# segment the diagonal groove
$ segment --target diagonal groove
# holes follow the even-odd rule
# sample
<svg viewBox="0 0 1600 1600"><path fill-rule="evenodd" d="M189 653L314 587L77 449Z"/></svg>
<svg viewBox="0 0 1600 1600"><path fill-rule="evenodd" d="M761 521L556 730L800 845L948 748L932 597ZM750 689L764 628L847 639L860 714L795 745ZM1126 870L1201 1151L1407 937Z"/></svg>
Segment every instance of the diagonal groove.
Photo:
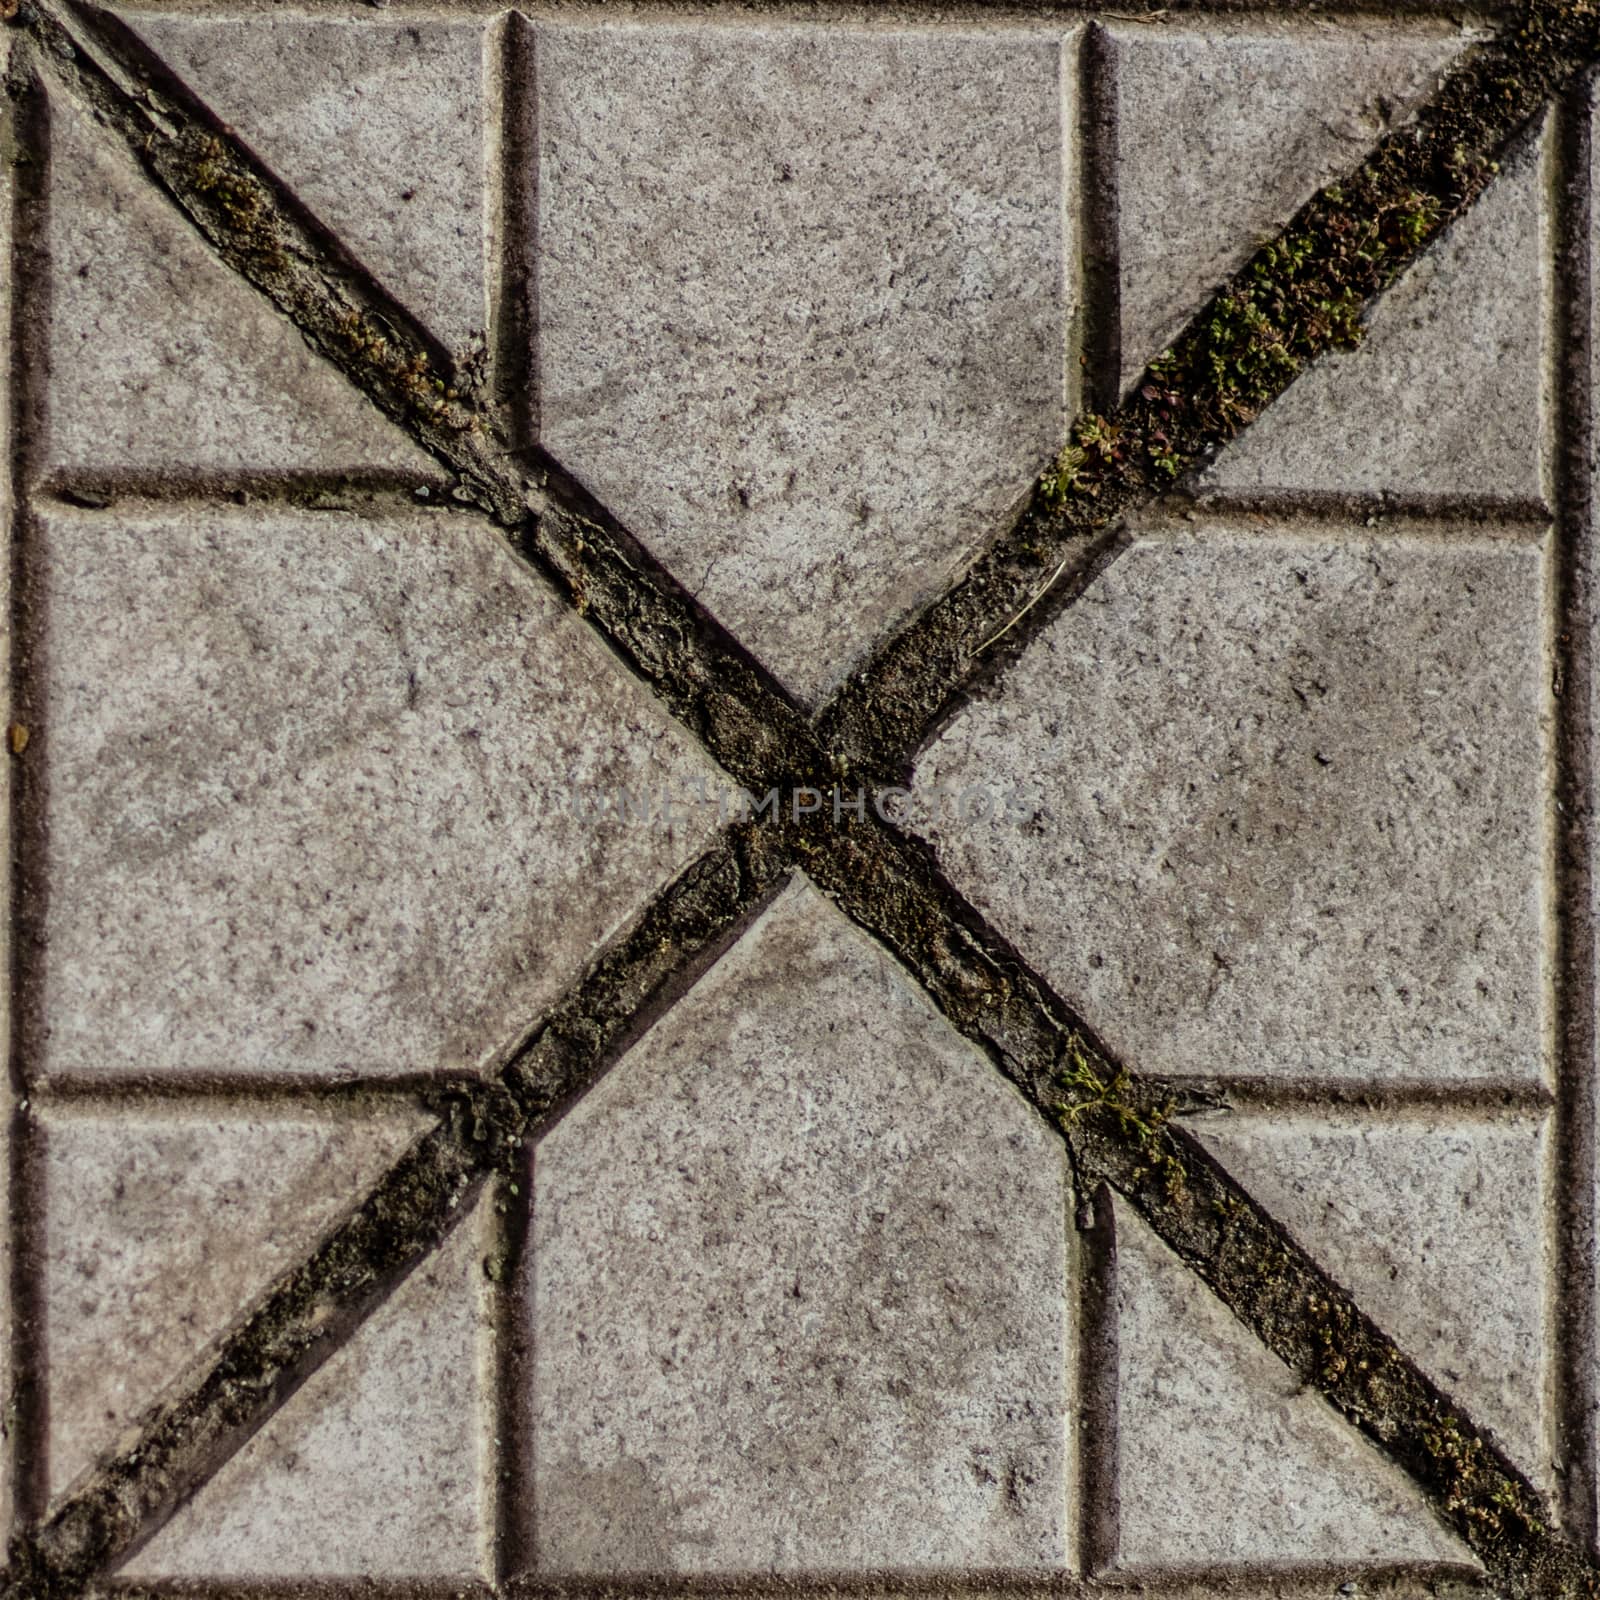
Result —
<svg viewBox="0 0 1600 1600"><path fill-rule="evenodd" d="M1157 501L1258 416L1321 354L1359 342L1363 310L1477 199L1528 125L1600 47L1600 23L1591 0L1532 0L1486 45L1466 52L1412 121L1386 137L1359 168L1322 190L1221 289L1111 415L1081 417L1061 458L1044 474L1015 525L980 554L960 581L885 642L818 716L825 746L850 770L889 778L987 667L989 650L1003 638L1012 656L1056 614L1043 598L1101 558L1126 516Z"/></svg>
<svg viewBox="0 0 1600 1600"><path fill-rule="evenodd" d="M634 926L602 953L585 977L543 1018L499 1073L485 1083L440 1091L441 1121L417 1140L308 1260L283 1276L226 1339L207 1373L146 1417L137 1443L90 1474L31 1537L14 1540L7 1593L39 1600L75 1593L86 1579L126 1557L154 1536L184 1496L245 1443L425 1256L437 1248L489 1173L510 1161L522 1143L552 1125L629 1045L657 1009L670 1003L725 947L783 880L784 865L757 832L747 827L728 830L649 905Z"/></svg>
<svg viewBox="0 0 1600 1600"><path fill-rule="evenodd" d="M1250 1330L1415 1479L1439 1513L1485 1564L1503 1595L1590 1594L1600 1587L1600 1571L1574 1545L1548 1528L1542 1499L1517 1466L1372 1322L1293 1237L1172 1120L1184 1108L1168 1086L1133 1076L1101 1046L1074 1011L941 876L929 848L884 826L867 824L821 840L798 833L789 844L803 869L898 957L960 1031L980 1047L1067 1144L1080 1197L1107 1183L1124 1196Z"/></svg>
<svg viewBox="0 0 1600 1600"><path fill-rule="evenodd" d="M1344 187L1324 191L1291 225L1311 240L1309 251L1269 246L1192 326L1150 388L1105 423L1079 424L1077 450L1041 488L1022 521L975 563L964 580L887 645L824 713L819 739L770 677L549 460L524 477L487 417L437 373L431 339L323 250L319 232L185 91L140 77L138 54L103 17L90 23L29 3L18 14L54 69L122 137L229 263L260 287L355 384L456 474L456 497L481 507L562 583L575 605L745 785L809 784L830 771L898 772L934 720L971 681L999 633L1018 642L1113 550L1119 522L1272 401L1307 360L1349 335L1352 319L1488 183L1494 158L1595 51L1597 24L1592 0L1531 0L1488 47L1450 75L1414 136L1394 135ZM832 830L786 826L764 846L746 829L734 903L746 910L792 859L886 944L1066 1138L1081 1185L1108 1182L1125 1194L1246 1323L1411 1472L1508 1593L1594 1593L1597 1574L1571 1546L1542 1527L1538 1497L1510 1465L1283 1232L1169 1118L1160 1092L1117 1067L1078 1020L940 879L925 847L874 821ZM148 1515L170 1501L149 1468L150 1505L99 1477L16 1557L66 1590L150 1531ZM553 1107L548 1082L518 1057L491 1099L519 1138ZM578 1078L628 1025L622 1017L552 1047ZM158 1421L141 1445L206 1470ZM1343 242L1354 232L1381 260L1353 266ZM1339 307L1332 319L1304 315L1315 298ZM1343 1340L1336 1360L1318 1328ZM671 894L644 921L671 915ZM260 1421L240 1416L239 1437Z"/></svg>

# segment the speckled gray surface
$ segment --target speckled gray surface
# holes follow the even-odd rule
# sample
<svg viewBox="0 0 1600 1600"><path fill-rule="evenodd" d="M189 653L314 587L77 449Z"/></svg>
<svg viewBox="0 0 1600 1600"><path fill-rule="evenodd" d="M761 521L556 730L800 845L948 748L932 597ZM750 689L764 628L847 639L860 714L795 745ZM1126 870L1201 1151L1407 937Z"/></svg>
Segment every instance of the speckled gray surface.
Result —
<svg viewBox="0 0 1600 1600"><path fill-rule="evenodd" d="M3 1600L89 1600L106 1575L184 1595L615 1593L1061 1592L1148 1581L1167 1596L1435 1595L1474 1571L1473 1518L1517 1515L1511 1479L1427 1501L1391 1431L1354 1429L1330 1405L1344 1349L1306 1343L1346 1289L1377 1323L1385 1395L1436 1382L1450 1442L1480 1426L1543 1496L1531 1541L1590 1540L1595 1455L1593 764L1586 395L1575 383L1588 228L1581 107L1569 103L1368 314L1365 348L1323 361L1102 559L1080 594L1044 551L1026 613L950 646L982 665L912 760L930 854L826 820L719 835L713 748L773 783L867 779L793 723L777 758L748 719L760 670L814 705L1003 529L1062 440L1084 385L1129 376L1314 188L1361 158L1493 19L1443 5L1354 12L869 8L371 6L328 0L311 10L137 7L127 19L210 110L175 182L198 212L245 211L251 240L294 238L324 322L407 395L411 429L390 423L212 248L148 170L189 125L83 12L5 105L0 293L21 289L0 499L17 474L9 602L13 1002L5 1109L7 1388L0 1494L49 1581ZM503 484L494 526L424 451L457 425ZM651 560L661 562L751 659L687 650ZM544 449L643 544L644 560L574 513L562 475L509 441L530 420ZM232 189L235 160L260 164L319 224L293 236ZM369 298L390 295L467 364L435 380ZM1195 1092L1176 1120L1199 1144L1163 1144L1164 1096ZM1254 1258L1160 1242L1166 1239L1269 1240ZM949 811L972 785L1008 798L1000 816ZM1086 1028L1121 1058L1095 1089ZM1524 1580L1479 1537L1496 1594Z"/></svg>
<svg viewBox="0 0 1600 1600"><path fill-rule="evenodd" d="M366 268L453 351L484 347L489 271L498 244L489 229L487 158L493 126L485 100L486 52L497 46L486 18L420 19L381 27L361 15L235 17L131 13L129 18L163 60L247 141Z"/></svg>
<svg viewBox="0 0 1600 1600"><path fill-rule="evenodd" d="M1115 112L1117 233L1122 381L1130 385L1264 239L1276 234L1316 189L1353 165L1433 87L1443 67L1462 47L1462 28L1450 22L1354 23L1330 29L1317 19L1290 15L1275 26L1258 21L1158 27L1112 18L1109 68Z"/></svg>
<svg viewBox="0 0 1600 1600"><path fill-rule="evenodd" d="M685 791L713 770L694 745L490 532L455 514L145 509L138 512L54 511L39 540L48 628L40 697L51 784L45 806L54 889L46 916L40 1066L51 1072L291 1073L322 1077L474 1069L507 1050L577 973L597 940L630 918L708 838L715 812L688 810L674 828L637 825L614 809L595 824L578 810L587 800Z"/></svg>
<svg viewBox="0 0 1600 1600"><path fill-rule="evenodd" d="M382 1308L203 1489L126 1569L130 1577L174 1579L405 1578L467 1582L484 1576L489 1566L494 1411L488 1342L491 1317L483 1262L492 1243L489 1223L494 1204L487 1198L458 1224L440 1250L403 1282Z"/></svg>
<svg viewBox="0 0 1600 1600"><path fill-rule="evenodd" d="M1538 544L1507 539L1374 538L1360 528L1291 535L1206 520L1136 544L1034 645L1000 687L957 716L918 762L918 786L953 791L1003 776L1016 795L1017 822L934 828L941 862L954 879L1127 1056L1152 1071L1286 1080L1539 1081L1544 1070L1541 983L1543 821L1540 782L1548 714L1541 657L1544 566Z"/></svg>
<svg viewBox="0 0 1600 1600"><path fill-rule="evenodd" d="M259 471L402 471L424 477L437 476L428 458L320 360L250 287L214 258L176 207L152 187L126 155L110 146L81 112L64 101L51 109L47 291L38 304L48 372L37 455L60 475L132 473L155 479Z"/></svg>
<svg viewBox="0 0 1600 1600"><path fill-rule="evenodd" d="M66 1108L45 1118L43 1139L44 1291L49 1384L51 1486L60 1494L186 1373L202 1367L212 1345L277 1274L298 1263L426 1123L415 1114L338 1120L312 1112L239 1115L187 1107L116 1116L103 1109Z"/></svg>
<svg viewBox="0 0 1600 1600"><path fill-rule="evenodd" d="M1547 496L1553 421L1548 413L1549 229L1549 143L1542 139L1520 153L1481 204L1371 311L1359 349L1331 355L1305 376L1240 441L1224 450L1205 477L1206 485L1236 491L1362 492L1539 501Z"/></svg>
<svg viewBox="0 0 1600 1600"><path fill-rule="evenodd" d="M1150 1568L1187 1569L1358 1565L1376 1559L1454 1564L1470 1571L1476 1563L1435 1522L1412 1486L1235 1322L1140 1220L1118 1203L1115 1272L1117 1538L1113 1566L1131 1573Z"/></svg>
<svg viewBox="0 0 1600 1600"><path fill-rule="evenodd" d="M801 879L538 1150L534 1159L529 1405L535 1475L534 1565L550 1573L1061 1567L1067 1556L1068 1211L1064 1152L892 962Z"/></svg>
<svg viewBox="0 0 1600 1600"><path fill-rule="evenodd" d="M939 592L1027 489L1064 434L1063 390L1076 365L1066 347L1074 313L1070 55L1052 37L846 29L651 30L541 27L535 45L539 91L537 400L543 440L803 699L817 700L885 629Z"/></svg>

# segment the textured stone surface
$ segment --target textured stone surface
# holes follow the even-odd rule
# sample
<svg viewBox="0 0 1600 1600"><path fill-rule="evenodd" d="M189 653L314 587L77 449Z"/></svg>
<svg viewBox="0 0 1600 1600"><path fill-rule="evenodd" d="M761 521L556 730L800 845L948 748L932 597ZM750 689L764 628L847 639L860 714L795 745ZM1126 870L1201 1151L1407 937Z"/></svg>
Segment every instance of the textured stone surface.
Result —
<svg viewBox="0 0 1600 1600"><path fill-rule="evenodd" d="M1327 28L1307 20L1266 28L1254 17L1243 27L1208 21L1203 29L1111 25L1115 82L1118 224L1123 380L1131 383L1263 241L1274 236L1317 189L1360 163L1381 136L1429 92L1440 69L1467 43L1458 28L1380 24Z"/></svg>
<svg viewBox="0 0 1600 1600"><path fill-rule="evenodd" d="M433 464L304 341L255 289L217 261L190 222L141 175L112 136L82 121L63 99L52 101L48 236L50 267L43 335L49 374L42 459L49 469L163 475L265 469L397 469L432 478Z"/></svg>
<svg viewBox="0 0 1600 1600"><path fill-rule="evenodd" d="M1202 1569L1212 1564L1258 1563L1266 1568L1315 1563L1449 1562L1472 1568L1474 1558L1435 1521L1413 1485L1242 1327L1187 1267L1120 1201L1116 1203L1116 1249L1117 1567Z"/></svg>
<svg viewBox="0 0 1600 1600"><path fill-rule="evenodd" d="M1545 494L1550 425L1546 406L1549 307L1547 167L1544 143L1536 141L1511 160L1477 205L1370 310L1364 343L1354 352L1330 354L1300 379L1243 437L1224 451L1204 481L1220 488L1355 491L1540 498Z"/></svg>
<svg viewBox="0 0 1600 1600"><path fill-rule="evenodd" d="M289 16L222 17L134 15L136 28L184 82L239 134L349 250L448 347L459 349L483 335L485 324L485 232L484 21L441 21Z"/></svg>
<svg viewBox="0 0 1600 1600"><path fill-rule="evenodd" d="M1443 1111L1397 1121L1325 1113L1240 1115L1204 1119L1191 1125L1227 1169L1309 1249L1374 1319L1482 1424L1492 1428L1523 1469L1547 1486L1551 1478L1546 1310L1552 1283L1545 1118L1529 1114L1468 1115Z"/></svg>
<svg viewBox="0 0 1600 1600"><path fill-rule="evenodd" d="M54 90L50 163L6 142L0 184L43 193L24 328L40 494L20 536L19 963L24 1021L11 1051L42 1131L38 1160L10 1164L27 1246L21 1371L3 1441L58 1505L327 1229L401 1149L447 1073L491 1064L708 837L716 812L638 815L639 798L715 776L691 740L474 514L330 479L433 471L258 295L229 274L123 150ZM348 1331L115 1577L178 1595L462 1594L543 1585L768 1588L1059 1589L1100 1559L1177 1597L1374 1585L1376 1566L1468 1562L1405 1482L1124 1212L1106 1305L1089 1293L1062 1145L877 944L801 881L751 924L675 1004L641 977L624 1059L359 1327ZM140 5L128 20L376 279L458 350L495 310L532 361L524 420L804 699L817 699L998 527L1056 447L1081 382L1083 242L1120 238L1121 353L1131 371L1319 183L1360 156L1472 35L1452 6L1104 22L1039 9L546 6L537 21L469 6ZM923 801L976 782L1024 803L1007 819L931 825L949 875L1138 1069L1217 1076L1240 1112L1196 1121L1210 1147L1540 1483L1589 1419L1554 1417L1557 1337L1584 1330L1579 1281L1550 1282L1557 1197L1538 1085L1552 1038L1558 890L1547 709L1570 691L1551 656L1558 577L1523 508L1512 526L1184 505L1158 519L944 730L920 764ZM1548 139L1375 310L1363 352L1320 366L1204 482L1229 492L1536 496L1552 354ZM1118 207L1083 222L1081 182L1116 170ZM1104 128L1118 147L1087 163L1079 135Z"/></svg>
<svg viewBox="0 0 1600 1600"><path fill-rule="evenodd" d="M1541 660L1544 563L1539 547L1509 540L1251 534L1212 524L1134 544L1032 647L999 689L960 715L920 760L918 787L1016 786L1025 821L933 827L941 858L956 882L1141 1071L1324 1079L1533 1080L1542 1072L1542 758L1547 672Z"/></svg>
<svg viewBox="0 0 1600 1600"><path fill-rule="evenodd" d="M682 30L542 27L537 36L540 159L537 186L538 391L544 441L801 697L819 697L890 622L937 593L1022 494L1062 438L1068 320L1063 262L1075 249L1062 209L1076 155L1061 149L1065 111L1059 44L1025 37L861 31L829 27Z"/></svg>
<svg viewBox="0 0 1600 1600"><path fill-rule="evenodd" d="M228 1107L140 1112L62 1108L43 1119L44 1262L42 1275L48 1366L50 1485L57 1495L103 1453L128 1441L122 1436L158 1397L201 1369L210 1347L236 1323L278 1274L298 1264L404 1148L421 1124L407 1118L329 1118L309 1109L293 1115Z"/></svg>
<svg viewBox="0 0 1600 1600"><path fill-rule="evenodd" d="M42 528L39 581L48 615L40 728L24 759L43 762L48 789L48 944L41 954L45 1069L378 1074L472 1067L511 1042L572 979L603 936L627 919L710 836L715 809L687 812L675 827L576 814L569 785L590 797L686 786L711 767L650 697L479 521L447 512L373 521L337 513L199 510L50 514Z"/></svg>
<svg viewBox="0 0 1600 1600"><path fill-rule="evenodd" d="M531 1393L538 1566L552 1572L1059 1566L1064 1558L1068 1218L1061 1147L883 954L803 882L792 886L709 975L539 1148L534 1165Z"/></svg>
<svg viewBox="0 0 1600 1600"><path fill-rule="evenodd" d="M133 1578L407 1577L463 1580L485 1575L493 1405L488 1387L490 1310L483 1261L492 1244L486 1200L454 1229L446 1244L417 1268L351 1340L328 1361L124 1570Z"/></svg>

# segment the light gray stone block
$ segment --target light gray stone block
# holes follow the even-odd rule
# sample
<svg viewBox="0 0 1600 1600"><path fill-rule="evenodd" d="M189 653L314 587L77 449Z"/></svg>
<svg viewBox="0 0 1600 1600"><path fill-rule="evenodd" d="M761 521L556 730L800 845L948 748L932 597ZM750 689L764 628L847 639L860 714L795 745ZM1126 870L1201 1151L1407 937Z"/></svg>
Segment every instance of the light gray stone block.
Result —
<svg viewBox="0 0 1600 1600"><path fill-rule="evenodd" d="M706 978L539 1147L534 1161L531 1388L537 1565L547 1573L776 1571L1061 1566L1067 1552L1068 1217L1063 1148L883 952L802 881L792 885Z"/></svg>
<svg viewBox="0 0 1600 1600"><path fill-rule="evenodd" d="M1545 563L1540 546L1511 539L1288 534L1208 523L1135 543L1029 649L1001 686L958 716L919 760L918 790L934 795L977 783L1015 794L1021 822L932 823L939 855L953 879L1138 1070L1321 1080L1539 1080L1544 1069L1544 780L1549 669L1544 654Z"/></svg>
<svg viewBox="0 0 1600 1600"><path fill-rule="evenodd" d="M215 17L134 13L129 20L166 62L385 286L452 350L482 341L486 320L485 99L484 18L449 20L267 15Z"/></svg>
<svg viewBox="0 0 1600 1600"><path fill-rule="evenodd" d="M1365 340L1356 351L1327 354L1221 455L1202 481L1208 487L1256 491L1276 489L1542 499L1546 496L1551 429L1547 399L1550 295L1547 141L1538 141L1512 159L1477 204L1387 291L1368 313Z"/></svg>
<svg viewBox="0 0 1600 1600"><path fill-rule="evenodd" d="M715 807L682 810L674 826L575 810L573 788L586 802L667 789L679 796L714 770L699 749L484 523L462 514L424 512L377 521L328 511L127 509L49 514L36 553L48 636L41 663L43 716L23 759L45 763L49 890L42 967L43 1069L391 1074L477 1067L511 1044L591 957L714 832Z"/></svg>
<svg viewBox="0 0 1600 1600"><path fill-rule="evenodd" d="M1241 25L1210 17L1203 29L1112 24L1123 382L1131 383L1261 244L1273 238L1317 189L1363 162L1370 149L1431 90L1444 66L1469 42L1461 29L1446 25L1384 21L1363 26L1299 19L1273 25L1264 13Z"/></svg>
<svg viewBox="0 0 1600 1600"><path fill-rule="evenodd" d="M1227 1170L1296 1236L1390 1336L1504 1445L1533 1480L1548 1488L1554 1473L1548 1407L1551 1388L1547 1310L1552 1294L1552 1231L1547 1119L1542 1114L1437 1112L1390 1121L1379 1114L1282 1113L1205 1117L1190 1124Z"/></svg>
<svg viewBox="0 0 1600 1600"><path fill-rule="evenodd" d="M424 1123L418 1118L332 1118L309 1109L288 1115L230 1106L213 1110L181 1108L132 1112L104 1107L60 1107L43 1117L42 1191L44 1210L42 1289L46 1333L50 1487L58 1496L103 1453L131 1444L137 1423L152 1404L203 1369L215 1346L279 1274L299 1264L344 1213L353 1208Z"/></svg>
<svg viewBox="0 0 1600 1600"><path fill-rule="evenodd" d="M443 1247L420 1264L361 1328L122 1570L132 1579L402 1578L467 1581L488 1576L490 1476L493 1470L489 1288L482 1263L493 1246L490 1203L485 1199L455 1227Z"/></svg>
<svg viewBox="0 0 1600 1600"><path fill-rule="evenodd" d="M40 303L48 377L39 461L56 472L134 472L156 476L260 470L388 470L435 479L434 464L304 341L259 292L218 260L191 223L140 173L112 135L83 121L63 97L51 101L48 294Z"/></svg>
<svg viewBox="0 0 1600 1600"><path fill-rule="evenodd" d="M1116 1568L1198 1570L1247 1563L1266 1569L1321 1564L1449 1563L1471 1570L1475 1559L1434 1518L1413 1484L1234 1319L1198 1278L1119 1199L1116 1204L1116 1493L1119 1507Z"/></svg>
<svg viewBox="0 0 1600 1600"><path fill-rule="evenodd" d="M537 377L543 439L800 697L818 699L889 625L943 589L972 550L997 531L1062 441L1070 302L1074 152L1061 147L1073 118L1057 38L827 26L671 28L544 26L538 30Z"/></svg>

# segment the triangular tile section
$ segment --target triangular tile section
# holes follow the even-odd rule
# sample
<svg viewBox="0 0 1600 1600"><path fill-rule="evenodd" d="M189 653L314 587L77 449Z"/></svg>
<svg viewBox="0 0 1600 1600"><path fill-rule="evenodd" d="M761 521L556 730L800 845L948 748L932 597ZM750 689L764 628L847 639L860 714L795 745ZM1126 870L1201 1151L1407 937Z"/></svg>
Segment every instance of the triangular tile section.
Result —
<svg viewBox="0 0 1600 1600"><path fill-rule="evenodd" d="M483 1576L492 1407L486 1382L489 1314L484 1259L490 1247L490 1204L486 1197L350 1339L122 1571L139 1579L234 1579L398 1577L466 1581Z"/></svg>
<svg viewBox="0 0 1600 1600"><path fill-rule="evenodd" d="M1204 485L1223 489L1499 496L1535 501L1545 495L1548 437L1546 361L1548 310L1546 139L1539 139L1514 156L1476 205L1391 287L1370 311L1360 348L1323 357L1220 456Z"/></svg>
<svg viewBox="0 0 1600 1600"><path fill-rule="evenodd" d="M1433 1517L1414 1486L1314 1393L1303 1390L1286 1367L1251 1336L1129 1208L1116 1202L1117 1451L1118 1569L1189 1569L1249 1563L1253 1565L1448 1563L1471 1569L1475 1560Z"/></svg>
<svg viewBox="0 0 1600 1600"><path fill-rule="evenodd" d="M459 350L485 326L484 115L483 23L371 18L153 16L135 12L128 19L182 80L253 149L355 256L448 347Z"/></svg>
<svg viewBox="0 0 1600 1600"><path fill-rule="evenodd" d="M1468 43L1458 29L1440 24L1329 27L1292 21L1272 29L1213 27L1200 34L1175 27L1113 26L1123 382L1131 383L1263 241L1275 235L1318 188L1362 161L1379 138L1429 92L1440 69Z"/></svg>
<svg viewBox="0 0 1600 1600"><path fill-rule="evenodd" d="M229 1110L216 1111L54 1112L44 1120L45 1263L43 1288L48 1355L50 1484L57 1495L101 1454L130 1442L126 1433L168 1386L199 1370L212 1342L234 1325L275 1278L304 1259L335 1222L361 1198L422 1126L416 1119L352 1119Z"/></svg>
<svg viewBox="0 0 1600 1600"><path fill-rule="evenodd" d="M1484 1425L1491 1427L1535 1482L1549 1483L1551 1471L1546 1429L1545 1306L1551 1264L1546 1202L1546 1118L1531 1113L1395 1122L1366 1117L1233 1115L1190 1123L1217 1159L1349 1289L1361 1306Z"/></svg>
<svg viewBox="0 0 1600 1600"><path fill-rule="evenodd" d="M438 477L434 464L305 341L256 289L221 263L195 229L113 143L59 99L51 103L46 465L53 469L150 473L385 469Z"/></svg>

